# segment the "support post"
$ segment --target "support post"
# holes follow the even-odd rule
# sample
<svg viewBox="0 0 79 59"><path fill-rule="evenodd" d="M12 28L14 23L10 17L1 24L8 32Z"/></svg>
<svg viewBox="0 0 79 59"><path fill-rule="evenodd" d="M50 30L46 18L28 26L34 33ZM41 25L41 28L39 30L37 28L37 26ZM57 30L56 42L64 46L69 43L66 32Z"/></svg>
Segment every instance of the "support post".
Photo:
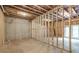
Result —
<svg viewBox="0 0 79 59"><path fill-rule="evenodd" d="M62 18L62 42L63 46L62 44L63 48L62 46L62 53L64 49L64 6L62 6L63 17Z"/></svg>
<svg viewBox="0 0 79 59"><path fill-rule="evenodd" d="M72 12L72 8L73 7L69 6L70 10L70 14L69 21L69 52L72 52L71 45L71 22Z"/></svg>

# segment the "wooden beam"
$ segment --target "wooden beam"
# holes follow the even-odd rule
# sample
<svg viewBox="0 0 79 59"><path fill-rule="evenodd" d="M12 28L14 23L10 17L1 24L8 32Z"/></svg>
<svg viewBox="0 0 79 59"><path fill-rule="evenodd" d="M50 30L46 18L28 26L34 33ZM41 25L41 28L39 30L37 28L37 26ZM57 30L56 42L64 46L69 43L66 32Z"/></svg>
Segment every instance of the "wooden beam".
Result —
<svg viewBox="0 0 79 59"><path fill-rule="evenodd" d="M59 15L61 18L66 16L71 15L67 12L68 11L64 9L64 15ZM62 6L58 6L52 10L54 10L55 11L55 13L58 8L62 8Z"/></svg>
<svg viewBox="0 0 79 59"><path fill-rule="evenodd" d="M64 16L61 10L62 8L60 5L59 8L58 15L62 17L60 18L70 15L67 11L68 10L63 9L64 11ZM62 14L61 15L61 13L62 13Z"/></svg>
<svg viewBox="0 0 79 59"><path fill-rule="evenodd" d="M53 8L48 5L45 5L52 10Z"/></svg>
<svg viewBox="0 0 79 59"><path fill-rule="evenodd" d="M76 15L74 16L78 17L78 15L73 7L72 8L72 12Z"/></svg>
<svg viewBox="0 0 79 59"><path fill-rule="evenodd" d="M36 7L43 10L47 12L49 10L47 10L40 6L36 5L34 6Z"/></svg>
<svg viewBox="0 0 79 59"><path fill-rule="evenodd" d="M78 16L76 12L73 7L72 5L72 14L75 14L73 15ZM71 11L69 7L68 6L68 11L67 11L70 15L70 11Z"/></svg>
<svg viewBox="0 0 79 59"><path fill-rule="evenodd" d="M58 6L56 5L48 5L53 9Z"/></svg>
<svg viewBox="0 0 79 59"><path fill-rule="evenodd" d="M53 11L57 12L55 11L59 9L57 8L61 8L61 6L60 6L58 6L56 7L49 11L49 12ZM57 17L61 18L62 20L63 15L59 15L59 13ZM53 12L53 16L54 14L55 16L57 15Z"/></svg>
<svg viewBox="0 0 79 59"><path fill-rule="evenodd" d="M59 15L57 17L61 18L63 17ZM52 14L55 15L56 17L56 14Z"/></svg>
<svg viewBox="0 0 79 59"><path fill-rule="evenodd" d="M77 15L78 18L78 15L75 9L76 6L72 6L74 11Z"/></svg>
<svg viewBox="0 0 79 59"><path fill-rule="evenodd" d="M27 8L34 11L36 13L37 12L43 14L44 12L38 10L28 6L22 5L21 4L22 7Z"/></svg>
<svg viewBox="0 0 79 59"><path fill-rule="evenodd" d="M70 15L69 11L68 13L67 10L64 10L64 16L66 16L69 15L68 19L70 16ZM67 13L67 15L65 14Z"/></svg>
<svg viewBox="0 0 79 59"><path fill-rule="evenodd" d="M4 14L6 12L3 5L0 5L3 12Z"/></svg>
<svg viewBox="0 0 79 59"><path fill-rule="evenodd" d="M33 14L37 16L41 15L32 11L30 11L26 9L19 7L13 5L9 5L9 6L17 9L28 13Z"/></svg>
<svg viewBox="0 0 79 59"><path fill-rule="evenodd" d="M74 13L78 16L74 8L72 8L73 13Z"/></svg>

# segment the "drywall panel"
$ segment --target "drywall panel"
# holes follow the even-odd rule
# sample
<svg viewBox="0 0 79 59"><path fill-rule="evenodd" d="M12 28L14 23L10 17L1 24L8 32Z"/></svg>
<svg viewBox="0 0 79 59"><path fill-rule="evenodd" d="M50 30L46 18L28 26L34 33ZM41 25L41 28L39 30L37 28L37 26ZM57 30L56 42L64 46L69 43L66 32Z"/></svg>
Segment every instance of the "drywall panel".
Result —
<svg viewBox="0 0 79 59"><path fill-rule="evenodd" d="M31 33L30 35L31 30L29 30L31 26L30 24L32 23L28 21L28 20L16 18L10 17L6 17L5 21L6 19L6 39L8 40L21 39L26 39L31 37Z"/></svg>
<svg viewBox="0 0 79 59"><path fill-rule="evenodd" d="M0 45L1 47L5 39L5 25L4 20L4 16L0 8Z"/></svg>

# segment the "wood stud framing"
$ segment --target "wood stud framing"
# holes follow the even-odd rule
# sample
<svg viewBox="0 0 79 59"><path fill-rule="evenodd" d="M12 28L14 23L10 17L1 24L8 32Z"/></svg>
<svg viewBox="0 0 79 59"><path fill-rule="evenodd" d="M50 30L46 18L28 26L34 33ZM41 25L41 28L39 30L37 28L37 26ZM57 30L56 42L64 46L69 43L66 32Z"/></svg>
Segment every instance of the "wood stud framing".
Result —
<svg viewBox="0 0 79 59"><path fill-rule="evenodd" d="M58 12L58 9L56 9L56 33L57 43L56 41L57 44L56 44L58 48L58 15L57 16Z"/></svg>
<svg viewBox="0 0 79 59"><path fill-rule="evenodd" d="M44 19L45 23L45 40L46 42L47 38L46 28L47 30L46 22ZM45 15L45 19L46 19L46 13Z"/></svg>
<svg viewBox="0 0 79 59"><path fill-rule="evenodd" d="M64 49L64 18L62 16L62 44L63 48L62 46L62 53ZM64 7L62 5L62 11L64 17Z"/></svg>
<svg viewBox="0 0 79 59"><path fill-rule="evenodd" d="M69 52L72 52L71 45L71 23L72 11L72 7L70 5L69 9L70 7L70 12L69 23Z"/></svg>
<svg viewBox="0 0 79 59"><path fill-rule="evenodd" d="M64 17L64 14L64 6L58 6L58 7L40 16L39 15L39 20L38 18L39 22L37 23L42 24L40 25L45 27L45 28L41 30L44 30L44 39L42 40L47 41L49 42L47 43L50 44L50 37L52 37L52 46L58 47L57 48L61 49L62 53L63 51L72 52L71 43L71 21L72 17L71 19L72 13L72 6L69 6L70 10L70 16L68 20L68 25L69 23L68 27L69 25L69 40L68 38L69 42L69 50L65 49L64 44L65 40L64 42L64 33L65 21L63 16L60 24L59 26L58 21L59 23L58 14L58 8L60 8L63 14ZM58 38L59 40L58 36L60 32L60 31L59 29L60 27L62 31L61 32L62 36L61 34L62 40L62 44L61 42L62 46L61 48L58 44L59 42ZM54 34L54 26L56 23L56 30L55 28L56 34L56 36ZM56 42L57 40L56 46L54 44L54 37L56 37ZM54 11L56 11L56 19L54 19L54 13L53 15ZM49 28L51 27L52 28L52 32L51 30L52 36L50 36L50 29ZM50 18L50 13L52 16L52 18ZM47 32L47 37L46 35ZM50 23L51 22L51 26ZM45 21L45 19L46 19L46 20ZM48 21L47 20L48 18ZM52 20L50 21L49 20ZM55 22L55 23L54 24L54 22ZM61 27L62 27L63 28L61 28ZM46 30L47 30L47 31L46 32ZM42 32L41 33L42 35ZM50 45L48 45L48 46L49 46Z"/></svg>
<svg viewBox="0 0 79 59"><path fill-rule="evenodd" d="M47 12L47 16L48 14L47 19L48 19L47 24L47 32L48 36L47 34L47 39L48 43L47 41L48 45L48 49L47 47L48 51L49 52L50 45L49 47L50 42L49 31L49 27L50 27L49 23L50 25L49 21L50 23L49 18L49 12Z"/></svg>
<svg viewBox="0 0 79 59"><path fill-rule="evenodd" d="M52 45L54 45L54 24L53 26L54 22L53 15L53 10L51 11L52 13Z"/></svg>

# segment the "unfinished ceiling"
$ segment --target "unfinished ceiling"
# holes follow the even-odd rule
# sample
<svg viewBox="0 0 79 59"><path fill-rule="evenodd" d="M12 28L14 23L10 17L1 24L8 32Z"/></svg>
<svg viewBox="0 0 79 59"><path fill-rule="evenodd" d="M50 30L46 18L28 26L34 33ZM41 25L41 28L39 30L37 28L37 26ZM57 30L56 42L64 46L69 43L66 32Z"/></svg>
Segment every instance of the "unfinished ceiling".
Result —
<svg viewBox="0 0 79 59"><path fill-rule="evenodd" d="M55 7L57 6L55 5L4 5L2 6L4 10L4 14L8 16L16 17L23 18L30 20L31 20L38 16L42 15L42 14L47 12L47 11L51 10Z"/></svg>
<svg viewBox="0 0 79 59"><path fill-rule="evenodd" d="M2 6L4 11L3 11L6 16L19 17L19 18L24 18L24 19L32 20L38 16L39 16L51 10L52 10L57 7L58 5L4 5ZM54 13L53 15L54 15L54 18L56 18L56 14L57 14L59 19L61 19L62 17L64 17L64 19L66 19L70 17L70 15L72 16L72 18L74 18L77 17L79 15L79 6L78 5L73 6L73 8L72 8L72 15L70 14L70 10L68 5L64 5L64 16L61 8L58 8L58 10L57 11L56 10L53 12ZM58 12L56 13L56 12ZM52 14L52 13L50 15Z"/></svg>

